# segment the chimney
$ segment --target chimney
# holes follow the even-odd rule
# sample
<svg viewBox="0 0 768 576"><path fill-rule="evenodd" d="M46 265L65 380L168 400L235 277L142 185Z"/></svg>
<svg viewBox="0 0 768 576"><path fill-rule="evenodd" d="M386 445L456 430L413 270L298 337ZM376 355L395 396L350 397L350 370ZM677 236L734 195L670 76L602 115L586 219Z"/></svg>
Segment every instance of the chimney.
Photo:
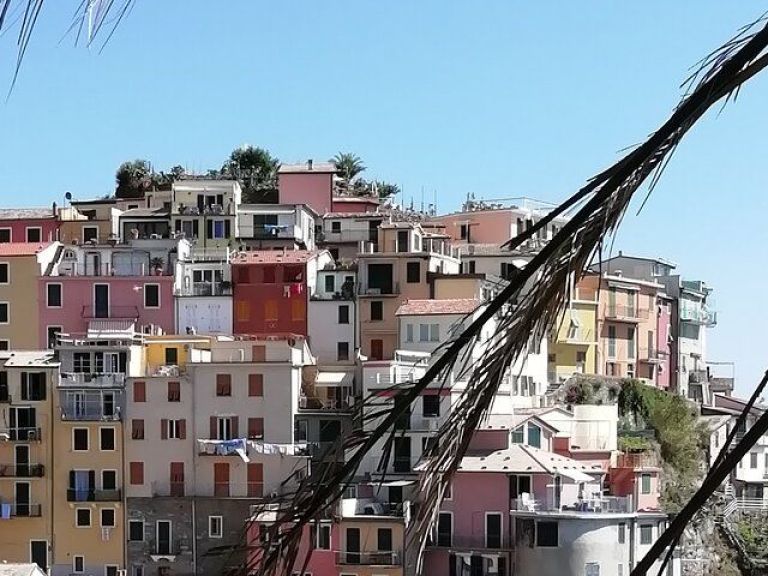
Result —
<svg viewBox="0 0 768 576"><path fill-rule="evenodd" d="M313 171L313 159L308 159L307 162L307 169L311 171L312 169Z"/></svg>
<svg viewBox="0 0 768 576"><path fill-rule="evenodd" d="M54 201L52 204L52 213L54 218L56 218L57 214L57 203Z"/></svg>

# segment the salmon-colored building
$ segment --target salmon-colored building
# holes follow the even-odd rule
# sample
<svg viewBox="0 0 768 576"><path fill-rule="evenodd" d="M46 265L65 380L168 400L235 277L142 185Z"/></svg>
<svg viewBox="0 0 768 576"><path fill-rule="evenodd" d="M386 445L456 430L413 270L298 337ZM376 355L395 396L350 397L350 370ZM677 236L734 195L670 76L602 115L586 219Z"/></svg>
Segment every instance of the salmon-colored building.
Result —
<svg viewBox="0 0 768 576"><path fill-rule="evenodd" d="M14 208L0 209L0 243L49 243L59 239L59 223L57 219L57 210L55 202L51 208Z"/></svg>
<svg viewBox="0 0 768 576"><path fill-rule="evenodd" d="M318 270L334 262L328 251L314 251L265 250L238 253L232 260L234 318L233 329L235 334L264 334L289 333L308 336L308 319L307 306L310 294L314 292Z"/></svg>
<svg viewBox="0 0 768 576"><path fill-rule="evenodd" d="M278 170L278 191L280 204L304 204L310 206L318 215L333 211L333 201L334 179L337 172L336 166L331 162L319 163L309 159L306 163L294 164L282 164Z"/></svg>

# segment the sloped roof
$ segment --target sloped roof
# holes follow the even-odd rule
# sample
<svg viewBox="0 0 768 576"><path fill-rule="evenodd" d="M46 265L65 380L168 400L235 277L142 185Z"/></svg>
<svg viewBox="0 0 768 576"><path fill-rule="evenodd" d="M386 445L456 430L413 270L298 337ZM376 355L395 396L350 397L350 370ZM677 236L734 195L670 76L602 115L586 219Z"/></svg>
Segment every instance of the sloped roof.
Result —
<svg viewBox="0 0 768 576"><path fill-rule="evenodd" d="M511 444L508 448L500 450L475 450L468 452L462 460L458 472L494 472L517 473L543 473L568 475L572 473L593 474L602 474L602 470L598 465L577 461L567 457L543 450L520 444Z"/></svg>
<svg viewBox="0 0 768 576"><path fill-rule="evenodd" d="M22 564L18 563L0 563L0 576L44 576L45 573L34 563L26 563Z"/></svg>
<svg viewBox="0 0 768 576"><path fill-rule="evenodd" d="M25 256L33 256L51 245L51 243L20 243L15 242L11 243L0 243L0 257Z"/></svg>
<svg viewBox="0 0 768 576"><path fill-rule="evenodd" d="M464 315L473 312L478 306L480 302L475 299L447 299L445 300L408 300L397 309L396 315L446 315L457 314Z"/></svg>
<svg viewBox="0 0 768 576"><path fill-rule="evenodd" d="M11 220L34 219L51 219L55 218L52 208L4 208L0 209L0 220Z"/></svg>
<svg viewBox="0 0 768 576"><path fill-rule="evenodd" d="M514 414L489 414L481 424L480 429L507 429L512 430L523 424L529 420L534 420L537 424L554 432L560 432L556 427L540 418L536 413L523 413L517 412Z"/></svg>

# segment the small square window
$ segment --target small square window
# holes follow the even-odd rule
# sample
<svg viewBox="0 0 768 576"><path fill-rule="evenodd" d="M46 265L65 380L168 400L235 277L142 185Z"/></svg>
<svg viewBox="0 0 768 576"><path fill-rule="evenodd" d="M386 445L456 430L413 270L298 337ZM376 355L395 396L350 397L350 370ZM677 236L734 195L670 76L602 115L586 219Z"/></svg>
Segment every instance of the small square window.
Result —
<svg viewBox="0 0 768 576"><path fill-rule="evenodd" d="M11 229L7 228L3 228L1 229L0 230L0 243L10 243L11 241Z"/></svg>
<svg viewBox="0 0 768 576"><path fill-rule="evenodd" d="M341 231L341 222L339 221L332 221L331 224L331 232L334 233L340 233Z"/></svg>
<svg viewBox="0 0 768 576"><path fill-rule="evenodd" d="M338 324L350 324L349 311L349 305L340 305L338 308Z"/></svg>
<svg viewBox="0 0 768 576"><path fill-rule="evenodd" d="M58 308L62 307L62 284L56 283L50 283L46 285L47 297L47 306L53 308Z"/></svg>
<svg viewBox="0 0 768 576"><path fill-rule="evenodd" d="M26 230L26 241L30 243L42 242L42 229L38 227L27 227Z"/></svg>
<svg viewBox="0 0 768 576"><path fill-rule="evenodd" d="M653 525L640 525L640 545L648 545L652 544L653 540Z"/></svg>
<svg viewBox="0 0 768 576"><path fill-rule="evenodd" d="M102 508L100 513L101 515L101 527L115 527L115 510L112 508Z"/></svg>
<svg viewBox="0 0 768 576"><path fill-rule="evenodd" d="M430 394L422 396L423 416L428 417L440 417L440 396L436 394Z"/></svg>
<svg viewBox="0 0 768 576"><path fill-rule="evenodd" d="M144 520L129 520L129 541L139 542L144 540Z"/></svg>
<svg viewBox="0 0 768 576"><path fill-rule="evenodd" d="M208 521L208 525L209 537L219 539L223 537L223 516L209 516Z"/></svg>
<svg viewBox="0 0 768 576"><path fill-rule="evenodd" d="M10 280L10 275L9 264L3 261L0 265L0 284L8 284Z"/></svg>
<svg viewBox="0 0 768 576"><path fill-rule="evenodd" d="M115 428L100 428L100 451L115 451Z"/></svg>
<svg viewBox="0 0 768 576"><path fill-rule="evenodd" d="M144 308L160 308L160 294L159 285L155 284L144 284Z"/></svg>
<svg viewBox="0 0 768 576"><path fill-rule="evenodd" d="M370 301L370 319L373 321L378 321L383 320L383 301Z"/></svg>
<svg viewBox="0 0 768 576"><path fill-rule="evenodd" d="M89 447L89 430L86 428L73 428L73 451L88 451Z"/></svg>
<svg viewBox="0 0 768 576"><path fill-rule="evenodd" d="M76 511L76 527L91 527L91 508L78 508Z"/></svg>
<svg viewBox="0 0 768 576"><path fill-rule="evenodd" d="M98 227L92 226L84 226L82 229L83 243L88 243L92 241L98 241L98 231L99 231Z"/></svg>
<svg viewBox="0 0 768 576"><path fill-rule="evenodd" d="M421 280L421 269L420 262L416 261L417 262L408 262L406 266L406 274L408 283L419 283Z"/></svg>
<svg viewBox="0 0 768 576"><path fill-rule="evenodd" d="M10 341L6 339L2 339L4 340L0 340L0 351L6 351L10 350Z"/></svg>
<svg viewBox="0 0 768 576"><path fill-rule="evenodd" d="M337 361L349 361L349 342L337 342Z"/></svg>
<svg viewBox="0 0 768 576"><path fill-rule="evenodd" d="M0 305L0 324L9 324L9 304L6 302L2 302Z"/></svg>
<svg viewBox="0 0 768 576"><path fill-rule="evenodd" d="M557 547L559 544L559 527L557 522L536 522L536 545L539 547Z"/></svg>

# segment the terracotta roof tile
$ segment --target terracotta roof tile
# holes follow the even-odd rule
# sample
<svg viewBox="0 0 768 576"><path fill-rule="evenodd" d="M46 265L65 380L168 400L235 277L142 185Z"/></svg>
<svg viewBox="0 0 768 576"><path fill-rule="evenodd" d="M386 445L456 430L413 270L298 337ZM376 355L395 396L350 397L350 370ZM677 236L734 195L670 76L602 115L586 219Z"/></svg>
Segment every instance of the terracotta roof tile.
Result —
<svg viewBox="0 0 768 576"><path fill-rule="evenodd" d="M0 243L0 257L17 256L29 256L34 255L51 245L48 243L15 243Z"/></svg>
<svg viewBox="0 0 768 576"><path fill-rule="evenodd" d="M445 300L409 300L402 304L397 310L396 315L428 315L451 314L468 314L474 311L480 303L475 299L447 299Z"/></svg>

